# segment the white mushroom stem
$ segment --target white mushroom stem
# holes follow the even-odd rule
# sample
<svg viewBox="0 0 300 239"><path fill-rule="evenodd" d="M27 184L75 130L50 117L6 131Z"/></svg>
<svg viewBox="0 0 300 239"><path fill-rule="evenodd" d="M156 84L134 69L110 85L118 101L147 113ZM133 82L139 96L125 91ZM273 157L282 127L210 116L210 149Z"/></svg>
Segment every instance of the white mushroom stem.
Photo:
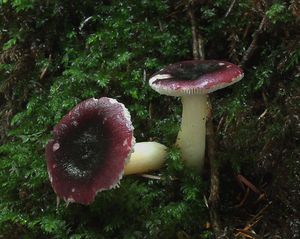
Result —
<svg viewBox="0 0 300 239"><path fill-rule="evenodd" d="M187 95L181 97L183 107L182 112L182 117L181 128L178 135L176 144L178 145L181 151L182 157L185 161L187 166L199 168L201 170L204 164L205 150L206 123L208 111L207 95Z"/></svg>
<svg viewBox="0 0 300 239"><path fill-rule="evenodd" d="M156 170L162 167L166 159L167 151L167 147L159 143L155 142L143 142L139 143L136 143L134 147L134 152L131 154L130 158L126 164L124 173L125 175L145 173L151 171Z"/></svg>

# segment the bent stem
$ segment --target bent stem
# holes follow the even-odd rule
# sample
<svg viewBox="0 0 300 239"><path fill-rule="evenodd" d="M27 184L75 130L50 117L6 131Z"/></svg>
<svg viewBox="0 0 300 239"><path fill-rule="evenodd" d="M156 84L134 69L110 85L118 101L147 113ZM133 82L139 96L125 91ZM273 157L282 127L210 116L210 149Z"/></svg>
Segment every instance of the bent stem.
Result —
<svg viewBox="0 0 300 239"><path fill-rule="evenodd" d="M137 174L146 173L150 171L156 170L162 167L166 159L167 151L167 147L159 143L155 142L142 142L140 143L136 143L134 146L134 151L131 155L129 161L126 163L124 171L124 175Z"/></svg>
<svg viewBox="0 0 300 239"><path fill-rule="evenodd" d="M181 128L178 135L176 144L178 145L181 151L183 160L185 161L187 166L195 167L201 170L204 164L205 148L206 124L207 114L208 112L207 95L189 95L181 97L183 107L182 112L182 117Z"/></svg>

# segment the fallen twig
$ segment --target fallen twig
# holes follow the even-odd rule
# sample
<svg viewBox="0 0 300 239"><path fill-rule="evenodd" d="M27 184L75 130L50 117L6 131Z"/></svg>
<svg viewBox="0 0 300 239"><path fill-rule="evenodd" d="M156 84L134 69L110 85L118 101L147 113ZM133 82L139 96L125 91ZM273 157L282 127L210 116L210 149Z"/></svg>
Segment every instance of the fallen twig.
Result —
<svg viewBox="0 0 300 239"><path fill-rule="evenodd" d="M255 226L262 218L262 216L261 216L256 219L258 220L256 220L251 224L246 225L243 229L236 229L237 233L235 235L236 237L242 234L245 234L247 231L248 235L247 233L248 236L250 231L249 230ZM256 234L255 233L255 237L253 238L258 238ZM252 235L253 237L253 234L250 234L250 236Z"/></svg>
<svg viewBox="0 0 300 239"><path fill-rule="evenodd" d="M221 225L219 217L217 211L219 207L219 170L215 155L216 143L214 133L214 128L212 120L211 104L208 98L209 109L210 107L210 113L207 120L207 147L208 153L207 153L210 164L210 169L211 173L210 178L210 193L208 201L210 216L212 227L214 231L216 238L224 238L223 236L221 237L223 231Z"/></svg>
<svg viewBox="0 0 300 239"><path fill-rule="evenodd" d="M213 123L212 119L211 104L208 97L208 102L210 110L210 113L208 117L206 126L207 130L207 150L208 160L210 164L211 177L210 184L210 193L208 203L206 199L206 203L208 207L210 215L210 219L213 230L216 238L226 238L226 231L222 230L221 224L217 210L219 206L219 173L218 166L216 162L215 152L216 146ZM192 47L194 60L199 59L203 60L205 57L204 46L204 42L202 37L198 30L197 22L194 13L195 6L193 1L187 1L186 5L187 9L187 13L190 19L192 31L193 49Z"/></svg>
<svg viewBox="0 0 300 239"><path fill-rule="evenodd" d="M248 187L246 190L246 193L245 193L243 198L239 204L234 206L234 208L238 208L243 206L245 202L249 195L250 190L249 189Z"/></svg>
<svg viewBox="0 0 300 239"><path fill-rule="evenodd" d="M215 207L218 205L219 201L219 173L218 166L216 161L215 152L216 144L214 136L214 128L212 120L212 113L210 112L208 116L207 123L207 144L208 152L207 152L210 164L211 176L210 191L210 195L208 200L209 204L210 205ZM210 110L211 112L211 106L210 102L208 102Z"/></svg>
<svg viewBox="0 0 300 239"><path fill-rule="evenodd" d="M192 46L193 54L193 58L195 59L199 59L198 48L198 42L197 37L198 39L197 32L197 26L194 14L194 10L192 6L192 3L189 3L187 6L187 12L190 19L191 24L192 36L192 40L193 48Z"/></svg>
<svg viewBox="0 0 300 239"><path fill-rule="evenodd" d="M273 202L269 202L266 206L261 209L255 216L254 214L254 217L250 219L251 220L247 223L248 225L251 224L260 217L262 216L262 215L267 209L271 204Z"/></svg>
<svg viewBox="0 0 300 239"><path fill-rule="evenodd" d="M245 64L250 58L253 54L257 46L257 42L259 35L261 35L263 31L263 29L267 21L267 15L265 14L262 19L257 30L253 33L253 37L252 41L242 58L239 65L242 66L246 65Z"/></svg>
<svg viewBox="0 0 300 239"><path fill-rule="evenodd" d="M240 235L242 235L247 238L254 239L261 239L263 238L253 232L247 230L241 229L235 229L238 231L237 235L235 235L236 237Z"/></svg>
<svg viewBox="0 0 300 239"><path fill-rule="evenodd" d="M140 176L144 177L145 178L153 179L157 180L161 180L163 179L159 176L147 174L141 174Z"/></svg>
<svg viewBox="0 0 300 239"><path fill-rule="evenodd" d="M166 179L173 181L177 180L179 179L175 177L171 177L169 176L168 178L155 175L147 174L139 174L139 176L150 179L159 180L168 180Z"/></svg>
<svg viewBox="0 0 300 239"><path fill-rule="evenodd" d="M268 111L268 109L265 109L263 113L258 117L258 120L260 120L265 116Z"/></svg>
<svg viewBox="0 0 300 239"><path fill-rule="evenodd" d="M231 12L234 5L236 1L237 0L233 0L230 5L224 17L226 18L230 13Z"/></svg>
<svg viewBox="0 0 300 239"><path fill-rule="evenodd" d="M243 176L240 174L239 174L235 177L237 177L238 182L243 184L249 188L254 192L258 194L261 194L260 190L256 187L248 180Z"/></svg>

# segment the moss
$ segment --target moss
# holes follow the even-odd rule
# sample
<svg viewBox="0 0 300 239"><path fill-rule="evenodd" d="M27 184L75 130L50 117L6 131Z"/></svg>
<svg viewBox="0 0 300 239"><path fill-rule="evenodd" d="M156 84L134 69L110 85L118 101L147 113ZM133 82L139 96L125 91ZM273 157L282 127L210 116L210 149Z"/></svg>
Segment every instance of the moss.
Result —
<svg viewBox="0 0 300 239"><path fill-rule="evenodd" d="M14 0L0 2L1 33L0 42L0 132L0 237L11 238L172 238L199 237L210 238L211 228L205 226L209 220L204 198L208 193L208 173L202 177L184 168L178 150L172 148L180 125L180 100L173 98L159 96L148 87L147 79L164 65L192 58L191 45L191 28L182 1L147 0L143 1L60 1L27 1ZM207 59L225 59L239 65L252 41L265 12L268 20L257 38L253 53L244 64L245 78L237 84L213 94L214 122L217 134L217 156L221 173L221 220L229 230L243 227L248 220L272 201L262 218L253 228L258 234L263 231L286 238L297 238L296 221L299 211L299 138L300 78L299 73L300 51L298 38L299 32L299 4L295 1L277 1L269 5L256 1L243 0L236 3L225 18L231 2L219 0L202 2L194 11L203 40ZM67 207L62 203L56 208L55 195L48 182L44 157L44 147L50 137L52 127L75 105L86 98L103 96L116 98L130 109L135 129L135 135L139 141L156 140L165 144L171 148L166 167L158 173L162 180L145 179L139 176L133 176L123 180L120 188L99 194L95 203L88 207L72 204ZM236 180L236 174L241 174L267 195L258 201L258 195L251 191L243 204L236 208L246 194Z"/></svg>

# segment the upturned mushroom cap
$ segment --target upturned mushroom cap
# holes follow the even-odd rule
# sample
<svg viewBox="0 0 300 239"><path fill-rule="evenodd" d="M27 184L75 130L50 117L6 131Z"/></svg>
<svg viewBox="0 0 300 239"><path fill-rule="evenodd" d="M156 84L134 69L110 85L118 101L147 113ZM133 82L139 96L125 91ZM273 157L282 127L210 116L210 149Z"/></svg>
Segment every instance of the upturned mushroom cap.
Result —
<svg viewBox="0 0 300 239"><path fill-rule="evenodd" d="M184 61L169 65L152 76L149 81L149 85L158 93L173 96L178 96L198 94L206 94L231 85L243 78L243 73L242 69L235 65L226 61L208 60L193 60L189 61Z"/></svg>
<svg viewBox="0 0 300 239"><path fill-rule="evenodd" d="M129 112L122 104L113 99L104 97L99 99L89 99L82 102L77 105L66 115L62 119L54 128L53 133L53 139L49 141L46 147L46 154L48 173L52 186L58 196L69 202L76 202L84 204L90 204L96 196L97 192L112 188L118 184L123 174L125 163L130 156L135 141Z"/></svg>

